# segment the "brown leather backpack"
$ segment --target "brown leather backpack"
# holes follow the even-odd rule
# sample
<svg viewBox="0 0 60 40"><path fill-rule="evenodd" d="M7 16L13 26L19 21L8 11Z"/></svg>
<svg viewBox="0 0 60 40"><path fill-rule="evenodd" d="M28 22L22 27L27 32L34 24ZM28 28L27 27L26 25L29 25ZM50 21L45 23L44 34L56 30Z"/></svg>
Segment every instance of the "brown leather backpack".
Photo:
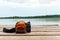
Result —
<svg viewBox="0 0 60 40"><path fill-rule="evenodd" d="M26 29L26 23L24 21L20 21L16 23L15 27L16 33L26 33L27 32Z"/></svg>
<svg viewBox="0 0 60 40"><path fill-rule="evenodd" d="M30 22L27 22L27 23L23 21L18 21L15 25L15 27L10 29L6 28L3 28L3 32L10 33L15 33L13 32L20 33L30 33L31 31L31 26Z"/></svg>

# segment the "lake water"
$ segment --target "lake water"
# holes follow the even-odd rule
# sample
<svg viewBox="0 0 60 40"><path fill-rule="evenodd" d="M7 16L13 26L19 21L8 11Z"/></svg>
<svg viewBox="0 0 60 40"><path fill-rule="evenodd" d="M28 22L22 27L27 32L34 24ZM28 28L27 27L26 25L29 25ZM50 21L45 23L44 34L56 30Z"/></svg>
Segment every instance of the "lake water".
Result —
<svg viewBox="0 0 60 40"><path fill-rule="evenodd" d="M30 21L31 23L31 25L48 25L55 24L59 24L60 26L60 18L37 18L35 19L0 19L0 23L1 25L4 24L2 25L10 24L14 24L18 21L22 20L26 22Z"/></svg>

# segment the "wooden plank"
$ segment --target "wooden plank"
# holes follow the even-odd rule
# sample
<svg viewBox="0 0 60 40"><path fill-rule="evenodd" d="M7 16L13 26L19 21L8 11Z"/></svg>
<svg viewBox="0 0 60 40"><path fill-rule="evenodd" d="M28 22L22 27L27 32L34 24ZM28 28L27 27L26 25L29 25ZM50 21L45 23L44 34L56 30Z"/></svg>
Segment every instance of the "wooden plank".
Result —
<svg viewBox="0 0 60 40"><path fill-rule="evenodd" d="M22 34L10 33L8 33L0 32L0 36L60 36L60 32L34 32Z"/></svg>
<svg viewBox="0 0 60 40"><path fill-rule="evenodd" d="M47 28L42 29L44 28L32 28L31 31L34 32L60 32L60 29L58 28L49 28L51 29ZM0 31L3 31L3 28L0 28Z"/></svg>
<svg viewBox="0 0 60 40"><path fill-rule="evenodd" d="M32 26L31 30L33 31L30 33L21 34L11 33L6 33L2 32L2 31L4 27L9 28L15 27L12 25L13 26L9 25L11 26L7 25L4 26L5 25L3 25L1 26L0 27L0 40L60 40L60 27L58 26Z"/></svg>
<svg viewBox="0 0 60 40"><path fill-rule="evenodd" d="M31 28L32 32L60 32L60 26L35 26L37 27L33 26ZM0 26L0 31L2 31L4 27L7 28L14 28L8 25L6 26Z"/></svg>
<svg viewBox="0 0 60 40"><path fill-rule="evenodd" d="M31 25L31 27L55 27L60 25ZM15 27L15 25L0 25L0 27Z"/></svg>
<svg viewBox="0 0 60 40"><path fill-rule="evenodd" d="M0 36L54 36L59 35L60 37L60 27L58 26L53 26L47 27L49 26L43 26L45 27L39 26L34 27L32 26L31 28L32 32L30 33L22 34L10 33L4 33L3 30L4 27L9 28L13 28L8 25L8 27L5 26L1 27L0 28Z"/></svg>
<svg viewBox="0 0 60 40"><path fill-rule="evenodd" d="M60 36L0 36L0 40L60 40Z"/></svg>

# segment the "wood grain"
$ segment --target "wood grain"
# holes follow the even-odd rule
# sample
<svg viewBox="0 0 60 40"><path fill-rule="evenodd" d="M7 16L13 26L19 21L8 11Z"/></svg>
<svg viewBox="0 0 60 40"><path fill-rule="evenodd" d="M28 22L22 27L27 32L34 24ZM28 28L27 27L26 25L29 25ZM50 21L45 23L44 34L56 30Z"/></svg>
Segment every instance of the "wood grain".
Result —
<svg viewBox="0 0 60 40"><path fill-rule="evenodd" d="M33 32L29 33L22 34L10 33L4 33L3 30L4 27L9 28L13 28L15 26L13 25L0 25L0 40L60 40L60 26L56 25L32 25L31 30Z"/></svg>

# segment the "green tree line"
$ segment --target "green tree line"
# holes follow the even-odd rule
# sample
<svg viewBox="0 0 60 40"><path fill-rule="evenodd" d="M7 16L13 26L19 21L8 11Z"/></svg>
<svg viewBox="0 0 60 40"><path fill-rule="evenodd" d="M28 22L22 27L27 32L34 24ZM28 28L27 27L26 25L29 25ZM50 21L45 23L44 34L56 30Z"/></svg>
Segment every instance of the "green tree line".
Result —
<svg viewBox="0 0 60 40"><path fill-rule="evenodd" d="M24 18L60 18L60 15L46 15L44 16L28 16L24 17L18 16L6 17L0 17L0 19L13 19Z"/></svg>

